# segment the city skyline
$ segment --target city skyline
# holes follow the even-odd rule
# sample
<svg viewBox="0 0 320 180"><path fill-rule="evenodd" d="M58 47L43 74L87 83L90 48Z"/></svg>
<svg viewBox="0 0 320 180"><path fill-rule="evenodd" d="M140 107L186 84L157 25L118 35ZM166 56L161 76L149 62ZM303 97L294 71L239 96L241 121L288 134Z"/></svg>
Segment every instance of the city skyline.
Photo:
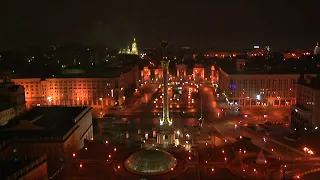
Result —
<svg viewBox="0 0 320 180"><path fill-rule="evenodd" d="M268 46L255 47L244 56L242 52L207 51L202 57L190 52L190 48L181 48L180 52L171 53L166 40L161 41L162 59L156 49L148 49L139 56L139 40L132 38L132 45L120 51L114 51L104 47L72 46L73 47L51 46L43 51L24 57L15 52L5 52L0 54L0 71L3 75L0 85L0 158L1 179L119 179L139 179L143 178L164 179L296 179L316 179L320 174L319 156L320 114L317 110L320 106L320 75L320 46L315 46L314 53L305 51L287 52L272 52Z"/></svg>
<svg viewBox="0 0 320 180"><path fill-rule="evenodd" d="M126 47L133 37L137 37L137 42L140 47L157 47L160 39L169 39L174 47L187 46L205 49L216 47L220 48L243 49L251 48L255 45L269 45L276 50L287 48L295 48L312 49L320 38L318 33L320 28L317 22L317 9L319 2L312 0L305 2L294 2L288 3L271 0L266 3L246 3L204 2L200 3L174 2L168 3L164 1L151 3L146 1L133 2L125 1L97 1L93 3L78 1L44 3L37 0L30 2L2 2L1 6L6 8L0 19L3 23L0 32L0 49L8 50L23 49L33 46L44 46L52 44L78 43L83 44L91 44L102 43L109 47L119 48Z"/></svg>

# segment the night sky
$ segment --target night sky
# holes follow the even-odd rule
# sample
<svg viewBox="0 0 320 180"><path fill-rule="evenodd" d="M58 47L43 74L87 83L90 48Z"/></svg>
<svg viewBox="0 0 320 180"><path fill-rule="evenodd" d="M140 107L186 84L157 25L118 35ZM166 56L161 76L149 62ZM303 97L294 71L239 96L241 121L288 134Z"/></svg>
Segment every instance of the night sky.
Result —
<svg viewBox="0 0 320 180"><path fill-rule="evenodd" d="M21 49L32 46L42 46L50 44L79 43L91 45L91 44L102 43L110 47L118 48L126 46L135 35L140 47L156 47L160 39L168 39L176 46L189 46L197 48L219 48L238 49L251 48L254 44L269 45L274 49L287 48L312 48L320 38L320 0L272 0L266 1L250 0L171 0L64 0L0 0L0 49Z"/></svg>

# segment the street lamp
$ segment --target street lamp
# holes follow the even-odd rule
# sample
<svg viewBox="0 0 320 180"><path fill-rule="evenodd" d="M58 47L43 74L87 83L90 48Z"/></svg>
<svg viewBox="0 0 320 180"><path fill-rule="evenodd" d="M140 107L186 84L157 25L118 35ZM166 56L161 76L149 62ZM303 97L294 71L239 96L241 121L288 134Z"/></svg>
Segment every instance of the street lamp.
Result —
<svg viewBox="0 0 320 180"><path fill-rule="evenodd" d="M262 106L261 99L262 99L261 94L257 94L259 95L256 95L256 98L259 103L260 106ZM260 121L260 117L258 114L258 124Z"/></svg>
<svg viewBox="0 0 320 180"><path fill-rule="evenodd" d="M178 139L180 136L180 131L178 129L177 133Z"/></svg>
<svg viewBox="0 0 320 180"><path fill-rule="evenodd" d="M103 107L102 103L102 99L103 100L101 96L99 99L101 106L101 111Z"/></svg>

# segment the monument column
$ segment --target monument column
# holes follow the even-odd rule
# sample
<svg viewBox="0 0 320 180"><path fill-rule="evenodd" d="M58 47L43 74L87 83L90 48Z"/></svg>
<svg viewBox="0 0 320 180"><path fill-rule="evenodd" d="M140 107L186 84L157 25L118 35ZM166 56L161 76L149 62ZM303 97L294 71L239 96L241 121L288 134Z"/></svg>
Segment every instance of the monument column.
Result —
<svg viewBox="0 0 320 180"><path fill-rule="evenodd" d="M168 68L170 60L165 59L168 57L164 57L162 61L161 62L163 73L163 82L164 88L163 86L164 95L163 112L163 118L164 122L168 122L169 116L169 112L168 95Z"/></svg>
<svg viewBox="0 0 320 180"><path fill-rule="evenodd" d="M166 55L167 45L168 47L168 43L167 41L163 41L162 40L161 45L163 49L163 58L161 62L163 73L163 92L164 96L163 103L163 115L160 119L160 130L157 134L157 143L162 146L165 147L171 146L175 144L175 135L174 130L172 126L172 119L170 119L169 114L168 90L168 75L169 61Z"/></svg>

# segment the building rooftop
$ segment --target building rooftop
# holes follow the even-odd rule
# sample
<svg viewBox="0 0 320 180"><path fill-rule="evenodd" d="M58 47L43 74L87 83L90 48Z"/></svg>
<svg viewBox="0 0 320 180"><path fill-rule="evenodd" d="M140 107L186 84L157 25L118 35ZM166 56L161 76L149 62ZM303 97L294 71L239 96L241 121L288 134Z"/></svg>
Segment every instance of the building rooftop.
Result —
<svg viewBox="0 0 320 180"><path fill-rule="evenodd" d="M45 158L30 158L14 156L11 156L11 157L3 159L0 159L0 179L5 179L12 176L16 173L17 177L20 177L26 173L31 170L38 165L45 161ZM30 164L34 163L34 161L36 166L33 166ZM23 170L22 172L20 171Z"/></svg>
<svg viewBox="0 0 320 180"><path fill-rule="evenodd" d="M36 107L9 121L9 122L6 126L2 127L1 134L8 137L21 135L21 137L62 137L74 127L75 123L75 118L80 115L83 111L87 111L92 108L86 107Z"/></svg>
<svg viewBox="0 0 320 180"><path fill-rule="evenodd" d="M74 67L63 69L60 72L49 74L44 75L40 73L34 72L30 72L30 71L23 73L16 73L12 75L12 79L29 78L114 78L119 77L121 73L126 73L131 71L133 67L114 67L94 66L96 67L91 67L84 69L78 67Z"/></svg>
<svg viewBox="0 0 320 180"><path fill-rule="evenodd" d="M314 74L319 73L319 69L314 69L302 70L294 68L288 67L279 67L275 68L267 68L263 69L259 68L246 69L242 71L236 71L235 69L231 69L225 68L227 69L222 68L222 70L228 74L237 75L243 75L266 74L299 74L303 73Z"/></svg>
<svg viewBox="0 0 320 180"><path fill-rule="evenodd" d="M301 78L300 78L298 83L305 86L309 87L313 89L319 90L320 88L320 77L316 76L318 77L311 77L306 80L307 79Z"/></svg>
<svg viewBox="0 0 320 180"><path fill-rule="evenodd" d="M10 107L10 104L6 102L0 102L0 112L8 109L12 107L11 105Z"/></svg>

